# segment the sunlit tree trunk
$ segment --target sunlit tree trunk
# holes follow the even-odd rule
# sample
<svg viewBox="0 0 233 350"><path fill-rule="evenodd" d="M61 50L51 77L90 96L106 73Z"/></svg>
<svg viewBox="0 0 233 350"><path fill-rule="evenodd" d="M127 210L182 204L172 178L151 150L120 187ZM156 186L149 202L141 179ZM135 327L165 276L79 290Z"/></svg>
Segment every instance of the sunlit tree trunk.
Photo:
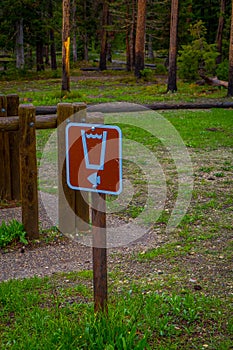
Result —
<svg viewBox="0 0 233 350"><path fill-rule="evenodd" d="M145 33L146 13L146 0L138 0L137 19L136 35L135 48L135 76L138 78L142 77L141 76L141 72L144 68L145 45Z"/></svg>
<svg viewBox="0 0 233 350"><path fill-rule="evenodd" d="M23 23L23 19L21 18L16 24L16 67L19 69L23 69L25 64L24 53L24 40Z"/></svg>
<svg viewBox="0 0 233 350"><path fill-rule="evenodd" d="M177 91L177 62L176 64L177 58L177 41L178 19L178 14L179 0L172 0L171 5L171 10L170 31L170 36L169 57L169 66L168 77L167 92L173 92Z"/></svg>
<svg viewBox="0 0 233 350"><path fill-rule="evenodd" d="M217 64L221 63L222 59L222 43L224 24L224 18L226 7L226 0L220 0L220 13L219 17L217 33L216 37L216 41L217 51L219 52L219 56L217 57L216 62Z"/></svg>
<svg viewBox="0 0 233 350"><path fill-rule="evenodd" d="M229 70L228 87L228 96L231 97L233 96L233 0L232 0L232 4L231 21L230 37L229 52Z"/></svg>
<svg viewBox="0 0 233 350"><path fill-rule="evenodd" d="M63 93L68 91L69 93L70 91L70 0L63 0L63 11L62 32L62 87L61 89Z"/></svg>

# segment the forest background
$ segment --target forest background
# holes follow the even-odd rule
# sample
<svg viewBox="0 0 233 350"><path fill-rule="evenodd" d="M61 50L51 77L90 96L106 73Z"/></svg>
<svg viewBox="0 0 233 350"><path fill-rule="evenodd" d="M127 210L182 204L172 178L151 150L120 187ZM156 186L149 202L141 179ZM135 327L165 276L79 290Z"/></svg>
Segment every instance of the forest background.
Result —
<svg viewBox="0 0 233 350"><path fill-rule="evenodd" d="M233 95L232 81L233 62L231 50L231 18L232 14L231 1L227 0L198 1L186 0L159 1L155 0L108 1L70 0L59 1L55 0L44 1L27 0L12 2L8 0L2 0L0 7L0 62L8 71L15 68L22 73L36 68L36 72L43 71L48 66L54 71L63 66L63 75L62 90L69 90L69 68L64 65L69 63L79 68L91 62L101 71L106 70L108 65L115 59L126 61L126 71L134 71L137 78L150 76L152 70L145 66L144 58L147 63L155 64L157 74L168 75L167 91L177 91L176 75L178 71L178 77L187 81L195 81L201 77L207 80L207 76L216 76L221 80L228 81L228 97ZM6 71L0 71L2 79L7 75ZM217 84L221 84L218 79Z"/></svg>

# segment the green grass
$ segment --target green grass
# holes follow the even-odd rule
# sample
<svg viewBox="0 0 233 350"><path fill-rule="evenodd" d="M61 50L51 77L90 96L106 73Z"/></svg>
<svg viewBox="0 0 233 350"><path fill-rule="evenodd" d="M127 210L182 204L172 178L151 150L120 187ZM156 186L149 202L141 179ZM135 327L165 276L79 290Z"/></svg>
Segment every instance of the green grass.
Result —
<svg viewBox="0 0 233 350"><path fill-rule="evenodd" d="M163 112L163 114L174 126L177 129L185 143L187 147L207 149L216 149L220 147L233 147L233 110L213 109L209 111L183 111Z"/></svg>
<svg viewBox="0 0 233 350"><path fill-rule="evenodd" d="M152 287L146 293L136 285L132 285L131 290L123 290L120 295L112 294L110 296L108 316L94 314L92 300L78 279L74 287L75 273L72 273L72 278L67 274L56 275L54 279L44 278L45 279L33 278L20 281L14 280L0 284L0 330L1 334L0 349L43 349L47 350L58 349L85 349L89 350L116 349L122 350L135 349L141 350L146 349L191 349L195 348L202 349L203 344L207 344L209 349L230 349L232 330L232 317L229 310L225 308L226 302L217 298L210 298L203 295L195 295L191 293L186 293L182 295L155 292ZM80 277L77 273L76 280ZM55 283L59 280L58 287Z"/></svg>
<svg viewBox="0 0 233 350"><path fill-rule="evenodd" d="M26 238L26 233L22 224L13 218L12 220L7 223L4 221L1 222L0 229L0 248L3 248L10 244L14 242L18 242L18 241L24 244L27 244L28 242Z"/></svg>
<svg viewBox="0 0 233 350"><path fill-rule="evenodd" d="M135 103L142 103L150 104L158 101L161 102L169 101L178 102L193 102L197 100L212 99L216 98L221 99L226 99L226 90L217 87L201 86L178 81L178 93L166 94L167 85L166 87L165 78L161 80L154 75L149 82L142 80L138 83L133 74L134 73L109 71L105 72L95 72L93 77L83 74L79 69L73 69L71 73L71 93L61 98L61 71L53 72L47 71L43 73L33 73L20 77L18 81L6 79L1 81L0 86L0 92L4 94L11 93L18 93L22 103L26 103L31 102L35 105L54 105L62 101L68 102L79 101L89 103L97 103L123 101Z"/></svg>
<svg viewBox="0 0 233 350"><path fill-rule="evenodd" d="M162 255L165 259L169 258L173 258L173 257L185 255L190 252L193 247L193 245L189 243L186 243L185 245L180 242L175 242L173 243L169 243L165 244L162 246L147 250L146 252L142 252L138 254L138 258L140 261L145 260L152 260L157 257Z"/></svg>

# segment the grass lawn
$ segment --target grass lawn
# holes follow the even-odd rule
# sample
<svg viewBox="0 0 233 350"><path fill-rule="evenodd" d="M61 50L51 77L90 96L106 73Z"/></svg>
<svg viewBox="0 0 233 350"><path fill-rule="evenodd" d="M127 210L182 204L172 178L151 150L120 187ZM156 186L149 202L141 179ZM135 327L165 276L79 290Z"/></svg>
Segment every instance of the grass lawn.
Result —
<svg viewBox="0 0 233 350"><path fill-rule="evenodd" d="M178 81L178 92L171 94L166 92L167 87L165 76L156 76L156 72L147 80L137 81L132 73L115 71L95 72L83 72L77 69L73 69L71 73L71 92L61 99L61 75L59 71L54 73L49 71L39 74L34 73L23 76L18 81L5 79L0 82L0 93L4 94L15 93L19 94L21 103L26 103L31 102L35 105L54 105L62 101L67 102L75 102L98 103L124 101L135 103L146 104L169 101L178 102L186 102L203 101L207 99L216 99L225 101L230 100L226 98L227 91L223 88L215 86L200 86L194 83L189 83Z"/></svg>
<svg viewBox="0 0 233 350"><path fill-rule="evenodd" d="M205 111L171 111L161 112L162 116L176 128L189 152L192 161L194 186L190 205L186 214L176 229L170 233L166 232L166 226L177 196L178 186L178 174L171 154L155 136L128 125L122 125L123 137L138 142L155 154L166 178L167 194L165 205L157 221L153 223L152 234L155 238L155 244L130 251L121 250L110 253L109 274L109 316L93 313L92 270L74 272L56 273L51 277L11 280L0 283L0 349L41 349L50 350L54 349L145 350L195 349L228 350L232 349L233 339L233 257L232 253L233 245L233 114L231 110L214 109ZM72 101L100 102L106 99L120 101L121 97L128 101L146 103L164 100L190 101L204 97L204 88L182 83L178 86L180 92L168 96L164 94L165 85L138 84L132 79L125 88L125 74L119 78L116 87L110 78L105 84L103 80L84 79L77 82L73 81L72 86L77 86L79 97L69 97ZM22 101L31 99L34 104L54 104L58 102L59 81L42 81L39 87L37 82L0 82L3 93L18 92ZM133 220L144 208L147 192L143 177L139 182L137 169L127 163L127 175L133 184L135 194L124 212L118 214ZM42 154L43 147L49 135L49 131L38 131L38 157ZM212 87L209 94L205 89L205 96L222 98L226 91ZM50 91L52 85L56 91Z"/></svg>

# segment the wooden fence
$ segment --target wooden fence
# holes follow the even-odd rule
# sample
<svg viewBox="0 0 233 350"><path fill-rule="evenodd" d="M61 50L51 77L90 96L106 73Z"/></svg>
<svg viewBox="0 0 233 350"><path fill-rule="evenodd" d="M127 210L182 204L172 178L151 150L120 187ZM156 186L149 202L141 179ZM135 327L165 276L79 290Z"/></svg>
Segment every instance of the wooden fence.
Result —
<svg viewBox="0 0 233 350"><path fill-rule="evenodd" d="M89 207L85 198L86 194L71 190L66 184L65 153L65 126L63 121L69 118L73 121L82 122L88 122L86 115L86 105L83 103L59 103L56 108L46 109L48 114L41 115L42 108L38 108L38 115L35 107L31 104L19 104L19 97L16 95L0 95L0 199L13 200L21 200L22 212L22 222L29 238L37 238L39 234L38 193L37 165L36 148L36 129L44 129L57 128L58 132L58 162L59 184L58 188L59 194L59 229L63 232L76 228L82 231L87 230L89 219ZM72 210L67 211L67 200ZM96 120L95 122L103 122L103 120Z"/></svg>
<svg viewBox="0 0 233 350"><path fill-rule="evenodd" d="M73 121L84 122L104 123L97 105L89 110L97 112L96 117L92 112L92 119L88 118L86 112L86 105L83 103L60 103L56 106L35 107L31 104L19 104L19 96L15 94L8 95L0 95L0 200L21 200L22 210L22 221L29 238L35 238L39 236L38 201L37 158L36 157L36 129L44 129L57 128L58 132L58 162L59 184L58 188L59 216L59 228L62 232L78 230L85 231L89 228L89 207L86 200L87 194L71 190L66 183L65 156L65 126L63 121L69 118ZM159 109L200 108L200 104L164 105L158 104L146 107L153 109ZM202 104L202 108L233 108L233 102L226 103L211 103ZM128 106L117 105L117 109L128 110ZM72 210L67 208L67 200ZM108 112L109 108L104 112Z"/></svg>

